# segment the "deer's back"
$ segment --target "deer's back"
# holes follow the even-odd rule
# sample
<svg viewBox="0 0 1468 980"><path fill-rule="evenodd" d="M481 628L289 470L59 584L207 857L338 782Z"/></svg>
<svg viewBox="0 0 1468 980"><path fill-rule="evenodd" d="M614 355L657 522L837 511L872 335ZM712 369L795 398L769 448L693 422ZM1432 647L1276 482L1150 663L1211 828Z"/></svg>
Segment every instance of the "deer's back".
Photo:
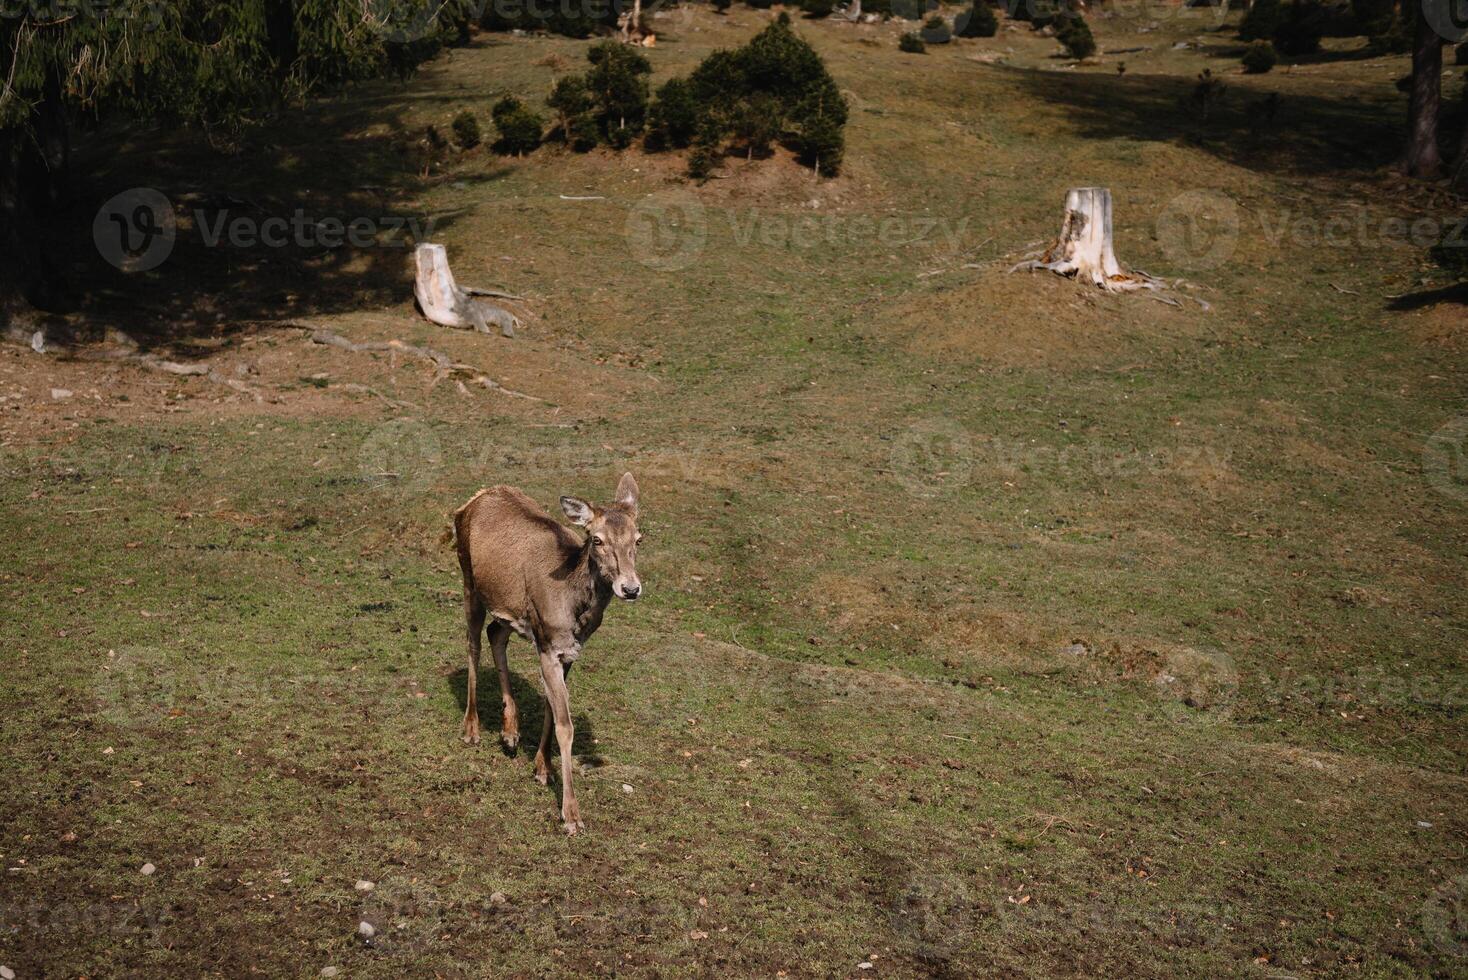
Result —
<svg viewBox="0 0 1468 980"><path fill-rule="evenodd" d="M494 617L517 623L527 622L536 599L537 587L563 577L568 566L573 564L583 544L575 534L554 519L534 500L515 487L500 485L483 490L455 513L455 533L461 568Z"/></svg>

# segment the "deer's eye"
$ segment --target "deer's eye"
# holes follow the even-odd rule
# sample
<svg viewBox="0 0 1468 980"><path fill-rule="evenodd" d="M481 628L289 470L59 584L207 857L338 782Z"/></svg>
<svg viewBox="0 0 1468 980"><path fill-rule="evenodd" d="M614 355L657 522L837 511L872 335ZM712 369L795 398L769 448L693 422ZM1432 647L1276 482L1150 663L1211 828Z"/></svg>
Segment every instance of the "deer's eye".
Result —
<svg viewBox="0 0 1468 980"><path fill-rule="evenodd" d="M634 543L639 544L643 539L643 535L639 533L635 536Z"/></svg>
<svg viewBox="0 0 1468 980"><path fill-rule="evenodd" d="M605 543L602 537L598 535L594 535L592 540L595 546L603 546Z"/></svg>

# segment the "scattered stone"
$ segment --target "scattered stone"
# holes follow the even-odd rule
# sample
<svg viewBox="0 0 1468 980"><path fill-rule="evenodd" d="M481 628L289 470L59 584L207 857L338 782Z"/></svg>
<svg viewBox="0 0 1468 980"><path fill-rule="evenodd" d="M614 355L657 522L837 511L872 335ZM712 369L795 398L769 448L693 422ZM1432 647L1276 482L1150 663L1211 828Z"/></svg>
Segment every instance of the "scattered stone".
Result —
<svg viewBox="0 0 1468 980"><path fill-rule="evenodd" d="M7 966L0 966L0 980L15 980L16 975L14 971Z"/></svg>
<svg viewBox="0 0 1468 980"><path fill-rule="evenodd" d="M1076 656L1088 656L1093 652L1090 646L1081 640L1075 640L1069 645L1060 650L1061 655Z"/></svg>
<svg viewBox="0 0 1468 980"><path fill-rule="evenodd" d="M50 393L53 400L62 400L70 398L74 395L72 390L63 388L51 388Z"/></svg>
<svg viewBox="0 0 1468 980"><path fill-rule="evenodd" d="M375 887L375 883L371 881L363 879L359 879L355 883L354 887L357 892L366 893L373 891Z"/></svg>
<svg viewBox="0 0 1468 980"><path fill-rule="evenodd" d="M1427 821L1419 820L1416 823L1417 827L1425 829L1429 829L1433 827L1432 823Z"/></svg>
<svg viewBox="0 0 1468 980"><path fill-rule="evenodd" d="M505 906L508 902L508 897L502 891L494 891L491 895L489 900L492 905L499 906Z"/></svg>
<svg viewBox="0 0 1468 980"><path fill-rule="evenodd" d="M374 926L365 919L359 922L357 932L365 940L370 940L375 936L376 930Z"/></svg>
<svg viewBox="0 0 1468 980"><path fill-rule="evenodd" d="M874 968L874 964L869 961L863 961L859 963L857 968L861 970L869 970Z"/></svg>
<svg viewBox="0 0 1468 980"><path fill-rule="evenodd" d="M143 875L150 876L155 873L156 869L155 865L151 863L145 863L140 870Z"/></svg>
<svg viewBox="0 0 1468 980"><path fill-rule="evenodd" d="M328 966L321 969L320 976L327 978L336 977L340 971L338 967L334 966Z"/></svg>
<svg viewBox="0 0 1468 980"><path fill-rule="evenodd" d="M629 784L623 783L621 786L623 793L630 794L634 792L634 788Z"/></svg>

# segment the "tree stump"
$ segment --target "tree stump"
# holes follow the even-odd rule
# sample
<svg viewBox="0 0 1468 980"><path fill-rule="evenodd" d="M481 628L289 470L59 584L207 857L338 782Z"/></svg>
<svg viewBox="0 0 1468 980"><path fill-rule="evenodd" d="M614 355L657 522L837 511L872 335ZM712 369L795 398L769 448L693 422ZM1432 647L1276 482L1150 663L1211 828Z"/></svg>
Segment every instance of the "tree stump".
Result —
<svg viewBox="0 0 1468 980"><path fill-rule="evenodd" d="M1043 270L1089 282L1107 291L1123 291L1161 288L1161 282L1144 273L1126 271L1114 255L1112 231L1112 201L1109 189L1099 187L1071 188L1067 193L1060 236L1044 250L1011 268L1009 272Z"/></svg>
<svg viewBox="0 0 1468 980"><path fill-rule="evenodd" d="M463 287L457 284L448 264L445 245L424 243L417 246L415 253L416 265L415 296L425 317L434 323L459 329L472 329L482 333L490 333L490 324L498 325L504 337L513 337L519 322L515 316L503 308L475 299L477 295L504 295L488 291Z"/></svg>

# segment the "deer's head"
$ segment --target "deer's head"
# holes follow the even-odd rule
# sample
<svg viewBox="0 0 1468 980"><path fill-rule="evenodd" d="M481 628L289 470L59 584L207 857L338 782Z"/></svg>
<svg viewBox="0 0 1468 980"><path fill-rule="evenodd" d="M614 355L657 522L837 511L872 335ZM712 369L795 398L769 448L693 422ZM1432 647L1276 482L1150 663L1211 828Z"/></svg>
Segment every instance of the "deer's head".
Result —
<svg viewBox="0 0 1468 980"><path fill-rule="evenodd" d="M637 527L639 489L632 473L625 473L617 486L613 503L605 507L596 507L579 498L564 495L559 501L570 522L587 529L592 571L599 579L610 584L614 595L625 600L636 600L641 593L641 585L636 568L637 547L641 537Z"/></svg>

